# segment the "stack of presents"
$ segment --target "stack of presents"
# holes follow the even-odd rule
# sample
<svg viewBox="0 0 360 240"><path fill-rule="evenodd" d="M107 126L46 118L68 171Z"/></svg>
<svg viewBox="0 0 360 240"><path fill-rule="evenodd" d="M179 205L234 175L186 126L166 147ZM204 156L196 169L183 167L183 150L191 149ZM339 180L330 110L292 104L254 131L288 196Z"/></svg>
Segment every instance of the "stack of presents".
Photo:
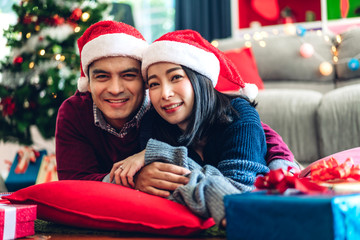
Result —
<svg viewBox="0 0 360 240"><path fill-rule="evenodd" d="M354 148L327 157L314 162L300 172L295 174L282 170L272 170L267 175L257 177L255 184L256 188L253 192L241 194L227 195L224 199L227 220L226 239L311 239L360 239L360 148ZM9 176L6 180L8 190L15 193L4 193L0 202L0 239L11 239L34 234L34 222L37 217L48 221L52 218L46 218L50 210L67 217L69 213L62 212L57 209L51 209L52 205L60 204L63 210L67 205L77 205L81 208L84 203L91 204L86 198L93 198L97 191L103 196L102 202L107 201L105 192L111 192L109 196L126 199L128 195L135 194L125 187L118 196L115 190L123 188L112 184L96 182L93 184L105 184L96 188L88 197L84 192L91 191L94 187L85 181L81 181L80 189L71 183L66 187L67 191L63 191L67 181L56 181L56 165L52 156L47 156L45 151L33 151L33 149L25 149L18 153L11 168ZM149 210L151 227L145 226L147 220L137 219L136 227L124 228L128 221L115 223L118 225L107 226L102 225L106 230L143 232L168 234L172 232L165 229L154 229L154 221L159 217ZM96 227L104 216L99 217L104 212L97 212L97 219L77 221L71 224L80 223L79 227ZM131 208L127 207L137 200L132 196L126 204L117 204L117 208L126 205L123 211L130 209L134 211L142 207ZM74 191L65 199L46 197L53 194L57 191L63 198L68 191ZM214 223L203 220L201 230L212 227ZM134 190L147 200L153 196ZM62 184L63 189L46 188L57 184ZM100 208L88 205L88 211L93 211ZM82 196L78 205L75 191ZM80 209L70 210L71 216L77 218L72 214ZM41 201L42 197L54 203ZM171 205L172 211L177 211L175 205ZM182 225L181 232L189 226ZM190 229L189 235L193 234L196 230ZM50 189L47 195L43 189ZM157 207L146 201L150 207ZM179 227L173 234L179 234ZM129 212L129 217L133 216L134 212ZM162 213L160 217L164 218L166 214ZM37 191L34 186L41 186ZM180 220L186 223L191 220ZM110 199L111 203L118 200ZM138 223L142 220L141 227ZM99 204L98 200L93 204ZM66 224L66 220L60 223ZM84 215L89 216L88 212Z"/></svg>
<svg viewBox="0 0 360 240"><path fill-rule="evenodd" d="M48 155L46 150L37 151L30 147L23 147L17 152L13 161L8 163L10 166L9 172L5 181L5 185L7 192L0 193L0 197L5 197L15 191L37 184L49 182L58 180L57 175L55 154L50 154ZM37 212L37 206L34 204L11 204L11 202L2 198L0 201L0 239L13 239L28 236L34 234L34 221L36 220Z"/></svg>

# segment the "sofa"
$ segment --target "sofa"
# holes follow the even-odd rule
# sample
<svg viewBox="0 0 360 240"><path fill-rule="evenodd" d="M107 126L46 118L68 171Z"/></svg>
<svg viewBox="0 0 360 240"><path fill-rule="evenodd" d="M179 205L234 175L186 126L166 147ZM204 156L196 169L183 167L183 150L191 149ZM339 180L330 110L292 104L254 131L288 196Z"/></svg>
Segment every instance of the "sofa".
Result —
<svg viewBox="0 0 360 240"><path fill-rule="evenodd" d="M250 48L253 54L252 58L256 65L252 72L256 71L262 81L260 85L256 82L260 90L256 100L258 104L257 109L263 122L268 124L281 135L294 154L296 160L305 166L319 159L340 151L360 146L360 69L355 65L350 70L349 61L354 58L358 60L360 56L360 28L354 28L339 35L328 34L318 31L308 31L304 34L271 34L258 33L261 35L251 37L245 35L237 38L216 40L218 48L234 59L234 52L240 52L245 48ZM246 64L244 59L239 66L240 74L243 74L245 82L251 82L254 77L253 72L252 78L248 78L248 72L243 73L240 65ZM321 74L320 65L324 62L329 62L331 67L325 74ZM308 43L314 48L304 53L300 50L304 43ZM250 67L246 66L247 71Z"/></svg>

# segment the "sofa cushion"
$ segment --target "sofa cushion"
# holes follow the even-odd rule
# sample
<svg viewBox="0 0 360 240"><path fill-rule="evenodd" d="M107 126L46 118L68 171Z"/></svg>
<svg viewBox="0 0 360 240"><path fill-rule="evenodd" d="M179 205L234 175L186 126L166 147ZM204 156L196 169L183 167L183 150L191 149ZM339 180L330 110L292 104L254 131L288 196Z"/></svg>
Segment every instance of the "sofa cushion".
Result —
<svg viewBox="0 0 360 240"><path fill-rule="evenodd" d="M342 40L341 41L337 48L338 52L338 61L336 65L336 71L339 79L360 78L360 68L356 70L352 70L348 67L348 63L352 57L358 60L360 59L360 29L358 26L357 28L353 28L345 32L340 35Z"/></svg>
<svg viewBox="0 0 360 240"><path fill-rule="evenodd" d="M280 134L285 142L293 153L296 160L305 165L320 158L319 157L317 139L316 112L322 98L322 94L316 91L308 90L284 89L267 89L259 92L257 99L258 103L257 109L262 121L267 124Z"/></svg>
<svg viewBox="0 0 360 240"><path fill-rule="evenodd" d="M318 122L317 124L319 128L319 145L320 157L324 157L337 152L345 150L350 148L359 147L360 141L360 88L360 84L354 84L356 85L347 86L331 91L324 95L318 110Z"/></svg>
<svg viewBox="0 0 360 240"><path fill-rule="evenodd" d="M227 58L232 61L239 72L244 82L249 83L255 84L259 89L264 89L264 85L262 80L259 75L255 59L253 55L252 49L247 47L243 47L245 48L240 48L227 51L224 52ZM228 91L237 90L238 86L229 81L223 80L220 75L219 81L216 87L218 90L221 89L224 91Z"/></svg>
<svg viewBox="0 0 360 240"><path fill-rule="evenodd" d="M295 35L287 35L285 34L273 35L266 37L262 37L258 40L230 39L218 41L220 50L227 51L232 49L244 47L248 41L250 42L256 61L259 74L264 83L266 88L266 82L270 81L297 82L322 82L333 83L336 76L333 62L332 45L333 35L324 35L313 31L309 31L302 37ZM300 55L300 48L303 43L308 43L312 45L315 51L311 57L305 58ZM333 69L330 75L326 76L322 75L319 70L319 65L325 61L332 65Z"/></svg>
<svg viewBox="0 0 360 240"><path fill-rule="evenodd" d="M319 35L314 32L308 32L302 37L295 35L281 35L269 37L264 40L267 46L261 47L258 42L253 42L253 48L260 75L264 81L268 80L291 81L333 81L335 77L335 68L329 76L322 75L319 70L320 64L325 61L333 64L331 48L332 47L331 38L327 38L323 35ZM300 55L300 48L304 43L308 43L312 45L315 51L311 57L305 58Z"/></svg>

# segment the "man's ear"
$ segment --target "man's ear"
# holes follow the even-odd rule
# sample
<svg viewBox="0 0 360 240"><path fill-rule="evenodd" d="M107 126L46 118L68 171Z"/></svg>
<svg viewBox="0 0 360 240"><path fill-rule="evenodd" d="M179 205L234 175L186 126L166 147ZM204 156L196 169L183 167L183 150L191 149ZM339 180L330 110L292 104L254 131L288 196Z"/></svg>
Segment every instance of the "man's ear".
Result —
<svg viewBox="0 0 360 240"><path fill-rule="evenodd" d="M91 93L90 83L90 79L89 78L87 86L87 90Z"/></svg>

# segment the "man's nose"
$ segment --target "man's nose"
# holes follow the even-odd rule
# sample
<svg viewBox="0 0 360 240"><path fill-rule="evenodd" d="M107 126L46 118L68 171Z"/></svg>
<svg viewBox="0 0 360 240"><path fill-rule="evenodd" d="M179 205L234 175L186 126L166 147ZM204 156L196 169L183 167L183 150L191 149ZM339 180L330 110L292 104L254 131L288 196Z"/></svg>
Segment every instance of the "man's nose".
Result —
<svg viewBox="0 0 360 240"><path fill-rule="evenodd" d="M113 77L109 83L110 85L108 86L109 92L113 94L117 94L123 92L124 92L124 84L122 79L118 77Z"/></svg>

